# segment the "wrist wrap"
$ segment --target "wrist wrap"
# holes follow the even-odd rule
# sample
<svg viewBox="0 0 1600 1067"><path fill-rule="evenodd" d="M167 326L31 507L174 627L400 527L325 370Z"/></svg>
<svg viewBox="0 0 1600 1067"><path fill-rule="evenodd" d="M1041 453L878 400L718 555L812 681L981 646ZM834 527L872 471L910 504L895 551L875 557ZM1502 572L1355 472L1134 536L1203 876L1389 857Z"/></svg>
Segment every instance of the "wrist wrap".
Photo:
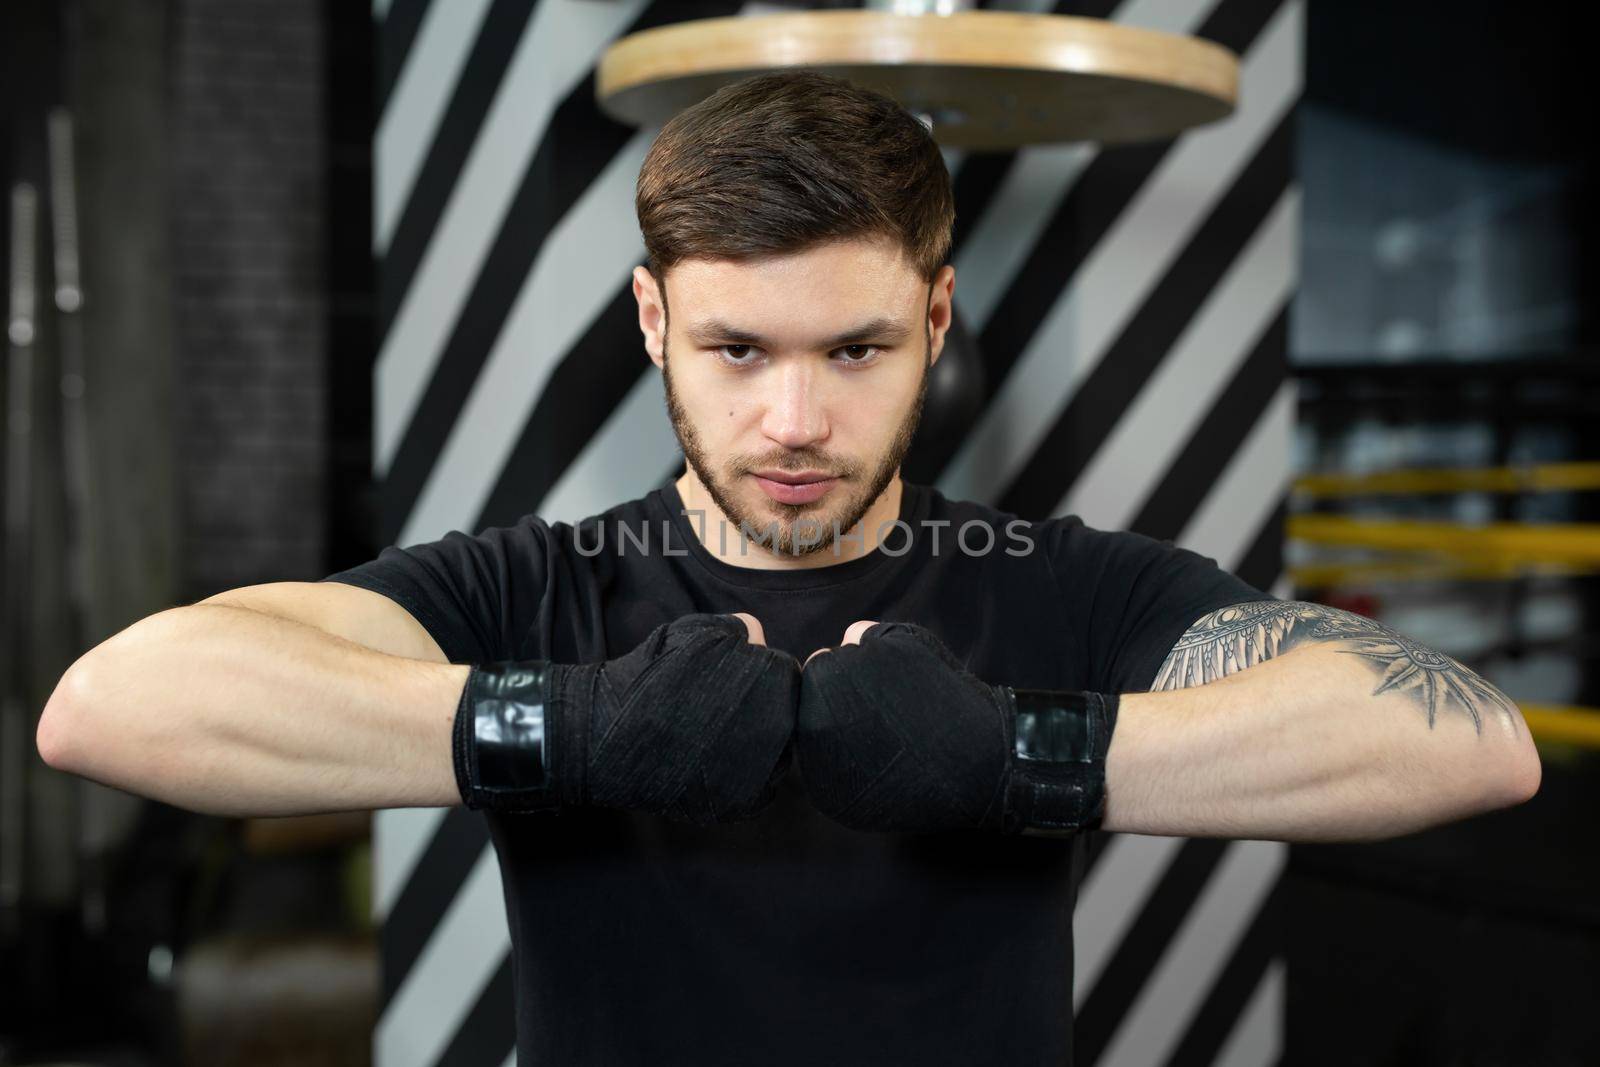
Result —
<svg viewBox="0 0 1600 1067"><path fill-rule="evenodd" d="M548 713L555 665L543 660L495 662L471 667L455 717L452 746L457 787L465 805L472 809L519 810L553 809L560 806L560 798L553 786L554 732L557 723Z"/></svg>
<svg viewBox="0 0 1600 1067"><path fill-rule="evenodd" d="M1013 747L1007 774L1006 795L1001 828L1006 833L1018 833L1025 829L1076 830L1098 827L1104 815L1104 764L1118 709L1118 695L1081 691L1018 689L999 685L996 689L1010 711L1013 727Z"/></svg>
<svg viewBox="0 0 1600 1067"><path fill-rule="evenodd" d="M1069 832L1098 826L1103 818L1105 760L1117 716L1118 696L1081 691L1022 689L990 684L973 675L931 631L914 623L888 622L869 627L858 644L837 647L807 663L803 673L795 744L808 794L818 810L846 826L866 831L926 831L969 828L1016 834L1029 830Z"/></svg>
<svg viewBox="0 0 1600 1067"><path fill-rule="evenodd" d="M789 654L749 642L745 624L731 615L691 614L658 626L636 648L599 663L560 664L542 660L492 662L471 667L453 723L452 754L458 790L466 807L513 811L549 811L586 805L643 811L701 825L751 817L771 801L788 764L799 685L798 663Z"/></svg>

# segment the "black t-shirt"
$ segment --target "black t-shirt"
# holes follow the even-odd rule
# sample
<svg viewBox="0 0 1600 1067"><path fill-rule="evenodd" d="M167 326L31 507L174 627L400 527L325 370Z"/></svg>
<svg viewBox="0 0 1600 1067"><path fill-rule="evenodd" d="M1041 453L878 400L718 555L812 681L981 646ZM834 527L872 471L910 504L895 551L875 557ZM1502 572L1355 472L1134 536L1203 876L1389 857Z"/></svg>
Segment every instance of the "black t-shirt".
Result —
<svg viewBox="0 0 1600 1067"><path fill-rule="evenodd" d="M632 812L587 808L554 814L485 814L502 871L512 947L518 1059L521 1064L1068 1064L1072 1058L1072 911L1086 840L976 833L872 834L842 828L811 809L794 766L773 805L752 821L700 828ZM905 483L899 523L875 551L819 569L765 571L720 560L701 544L671 483L574 525L525 516L513 525L382 552L377 559L326 578L386 594L412 613L455 664L520 658L589 663L625 653L659 624L688 613L747 611L762 621L768 644L803 659L816 648L836 644L855 619L914 621L933 630L978 678L1019 687L1145 692L1177 638L1202 614L1229 604L1268 597L1201 555L1139 534L1096 530L1073 515L1029 523L979 503L949 500L934 488Z"/></svg>

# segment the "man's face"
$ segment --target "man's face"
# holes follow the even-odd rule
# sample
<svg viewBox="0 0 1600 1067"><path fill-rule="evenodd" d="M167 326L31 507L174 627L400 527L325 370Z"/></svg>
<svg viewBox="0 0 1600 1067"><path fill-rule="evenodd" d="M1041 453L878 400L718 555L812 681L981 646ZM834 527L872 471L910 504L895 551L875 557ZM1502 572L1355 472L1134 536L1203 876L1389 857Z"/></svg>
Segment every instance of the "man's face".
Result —
<svg viewBox="0 0 1600 1067"><path fill-rule="evenodd" d="M793 556L818 551L855 526L895 477L919 420L929 369L941 349L948 324L954 270L944 266L930 287L890 241L852 238L762 260L685 260L667 272L667 316L654 278L642 267L634 274L647 350L664 373L669 414L690 467L729 522L760 532L775 530L774 549Z"/></svg>

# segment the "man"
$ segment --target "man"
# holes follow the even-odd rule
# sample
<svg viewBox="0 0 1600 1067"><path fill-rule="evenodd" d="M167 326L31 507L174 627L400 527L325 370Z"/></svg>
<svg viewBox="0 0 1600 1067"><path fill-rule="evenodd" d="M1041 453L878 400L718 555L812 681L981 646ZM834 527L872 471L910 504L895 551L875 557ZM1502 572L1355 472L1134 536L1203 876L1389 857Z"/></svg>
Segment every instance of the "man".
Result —
<svg viewBox="0 0 1600 1067"><path fill-rule="evenodd" d="M640 172L636 206L651 262L633 273L640 326L687 463L677 480L575 525L538 519L401 548L319 582L253 586L150 617L82 658L53 697L38 740L50 763L204 811L261 813L462 803L483 812L500 862L513 947L519 1063L1045 1064L1071 1062L1072 908L1088 830L1311 841L1385 837L1524 800L1538 788L1540 764L1516 705L1465 666L1358 615L1266 596L1195 553L1136 534L1095 530L1072 516L1032 522L898 478L952 314L950 179L926 129L888 99L815 74L761 76L722 90L664 127Z"/></svg>

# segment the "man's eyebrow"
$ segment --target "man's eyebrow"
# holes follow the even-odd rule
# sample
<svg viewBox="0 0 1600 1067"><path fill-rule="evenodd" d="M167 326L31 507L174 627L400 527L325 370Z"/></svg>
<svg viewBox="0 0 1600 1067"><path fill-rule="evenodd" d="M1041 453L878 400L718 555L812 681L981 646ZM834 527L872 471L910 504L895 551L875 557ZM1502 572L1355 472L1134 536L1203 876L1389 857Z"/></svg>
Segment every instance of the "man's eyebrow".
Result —
<svg viewBox="0 0 1600 1067"><path fill-rule="evenodd" d="M821 346L831 350L842 346L870 342L897 344L905 340L912 332L908 326L887 317L880 317L862 323L844 332L822 341ZM737 344L765 347L764 339L758 334L718 319L707 319L690 324L685 331L691 343L704 346Z"/></svg>

